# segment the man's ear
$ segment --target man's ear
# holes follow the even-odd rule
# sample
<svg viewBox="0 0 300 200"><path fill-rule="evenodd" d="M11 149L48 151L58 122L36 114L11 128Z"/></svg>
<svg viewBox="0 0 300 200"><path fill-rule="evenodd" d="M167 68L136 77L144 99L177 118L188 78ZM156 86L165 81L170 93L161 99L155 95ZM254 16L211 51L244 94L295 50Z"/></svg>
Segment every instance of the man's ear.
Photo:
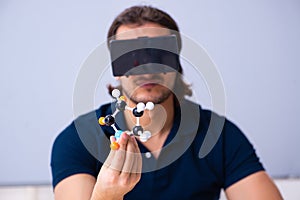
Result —
<svg viewBox="0 0 300 200"><path fill-rule="evenodd" d="M120 80L120 76L115 76L115 80L118 81Z"/></svg>

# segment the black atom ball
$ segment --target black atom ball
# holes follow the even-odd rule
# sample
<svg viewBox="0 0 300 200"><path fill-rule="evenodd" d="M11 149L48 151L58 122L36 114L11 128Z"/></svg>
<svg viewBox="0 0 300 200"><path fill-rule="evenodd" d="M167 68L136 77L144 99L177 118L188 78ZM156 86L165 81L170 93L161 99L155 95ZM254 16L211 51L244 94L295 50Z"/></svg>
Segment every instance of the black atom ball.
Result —
<svg viewBox="0 0 300 200"><path fill-rule="evenodd" d="M134 126L132 131L135 136L140 136L141 133L143 133L143 128L140 126Z"/></svg>
<svg viewBox="0 0 300 200"><path fill-rule="evenodd" d="M104 119L104 123L108 126L110 126L115 123L115 118L113 116L109 115L107 115Z"/></svg>
<svg viewBox="0 0 300 200"><path fill-rule="evenodd" d="M116 103L116 108L121 111L124 111L126 106L126 102L125 101L121 101Z"/></svg>
<svg viewBox="0 0 300 200"><path fill-rule="evenodd" d="M143 115L144 111L138 112L137 109L138 108L134 108L132 112L135 117L141 117Z"/></svg>

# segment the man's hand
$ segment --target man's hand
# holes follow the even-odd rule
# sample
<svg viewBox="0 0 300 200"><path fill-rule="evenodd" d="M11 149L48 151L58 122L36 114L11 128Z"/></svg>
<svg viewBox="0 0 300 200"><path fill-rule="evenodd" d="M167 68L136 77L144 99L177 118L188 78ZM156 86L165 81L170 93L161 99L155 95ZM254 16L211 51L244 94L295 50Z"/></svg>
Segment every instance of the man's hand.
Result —
<svg viewBox="0 0 300 200"><path fill-rule="evenodd" d="M133 189L140 179L141 175L142 163L142 159L138 145L134 136L130 136L123 132L118 142L120 144L120 148L117 150L112 150L107 158L100 171L93 191L92 200L98 200L103 199L107 200L112 199L123 199L124 195ZM112 135L111 142L115 142L115 139Z"/></svg>

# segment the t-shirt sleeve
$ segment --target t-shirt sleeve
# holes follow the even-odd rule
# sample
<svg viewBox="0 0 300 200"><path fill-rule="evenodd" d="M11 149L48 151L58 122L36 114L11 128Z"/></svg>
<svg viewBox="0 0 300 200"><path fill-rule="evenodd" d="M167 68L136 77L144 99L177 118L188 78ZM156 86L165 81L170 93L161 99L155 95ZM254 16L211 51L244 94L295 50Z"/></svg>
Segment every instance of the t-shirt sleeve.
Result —
<svg viewBox="0 0 300 200"><path fill-rule="evenodd" d="M257 155L253 146L246 137L240 130L237 126L230 122L229 121L225 128L224 137L225 167L225 176L224 189L228 188L229 186L238 181L249 175L259 171L264 170L264 169Z"/></svg>
<svg viewBox="0 0 300 200"><path fill-rule="evenodd" d="M69 126L57 136L52 147L51 160L52 182L53 188L61 181L65 178L75 174L84 173L89 174L97 178L97 161L87 150L81 141L77 133L74 123L73 123Z"/></svg>

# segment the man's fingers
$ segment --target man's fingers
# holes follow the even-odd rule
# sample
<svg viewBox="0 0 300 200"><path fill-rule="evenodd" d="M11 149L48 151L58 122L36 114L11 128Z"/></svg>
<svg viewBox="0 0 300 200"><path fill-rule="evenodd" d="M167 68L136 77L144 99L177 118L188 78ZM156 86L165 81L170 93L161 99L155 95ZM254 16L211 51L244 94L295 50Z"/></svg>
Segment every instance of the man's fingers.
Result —
<svg viewBox="0 0 300 200"><path fill-rule="evenodd" d="M135 159L133 158L135 158L136 150L134 146L132 140L133 142L133 138L131 136L127 145L126 154L126 158L122 169L122 173L131 173L132 171L132 167L134 163Z"/></svg>
<svg viewBox="0 0 300 200"><path fill-rule="evenodd" d="M110 136L110 141L111 143L116 142L116 140L115 136Z"/></svg>
<svg viewBox="0 0 300 200"><path fill-rule="evenodd" d="M115 151L111 150L103 165L106 167L109 167L111 165L112 161L113 160L115 155Z"/></svg>
<svg viewBox="0 0 300 200"><path fill-rule="evenodd" d="M121 171L123 167L124 162L126 158L126 152L128 141L130 137L124 132L121 136L118 142L120 146L121 147L117 150L116 150L112 161L110 167L111 168L118 171Z"/></svg>
<svg viewBox="0 0 300 200"><path fill-rule="evenodd" d="M132 138L133 136L133 142L134 146L138 151L140 153L139 147L136 139L133 135Z"/></svg>
<svg viewBox="0 0 300 200"><path fill-rule="evenodd" d="M142 163L142 159L141 155L140 150L137 143L136 138L132 137L132 142L134 149L134 155L133 153L134 158L134 162L132 166L131 172L134 174L137 174L141 173Z"/></svg>
<svg viewBox="0 0 300 200"><path fill-rule="evenodd" d="M137 154L136 155L136 161L134 167L135 165L134 172L135 173L140 174L142 171L142 158L141 153Z"/></svg>
<svg viewBox="0 0 300 200"><path fill-rule="evenodd" d="M120 137L118 142L120 146L120 149L125 150L126 150L128 142L130 138L130 137L127 133L123 132L121 135L121 137Z"/></svg>
<svg viewBox="0 0 300 200"><path fill-rule="evenodd" d="M109 167L110 166L115 154L115 151L113 150L111 150L103 165L106 167ZM112 143L116 141L115 137L114 136L110 136L110 142Z"/></svg>
<svg viewBox="0 0 300 200"><path fill-rule="evenodd" d="M142 163L142 159L138 145L136 140L134 136L130 136L125 133L123 133L120 138L118 142L120 146L121 147L117 150L111 150L111 151L105 163L105 165L111 169L118 171L122 176L126 176L135 175L141 173ZM109 138L111 142L115 142L117 140L113 136Z"/></svg>

